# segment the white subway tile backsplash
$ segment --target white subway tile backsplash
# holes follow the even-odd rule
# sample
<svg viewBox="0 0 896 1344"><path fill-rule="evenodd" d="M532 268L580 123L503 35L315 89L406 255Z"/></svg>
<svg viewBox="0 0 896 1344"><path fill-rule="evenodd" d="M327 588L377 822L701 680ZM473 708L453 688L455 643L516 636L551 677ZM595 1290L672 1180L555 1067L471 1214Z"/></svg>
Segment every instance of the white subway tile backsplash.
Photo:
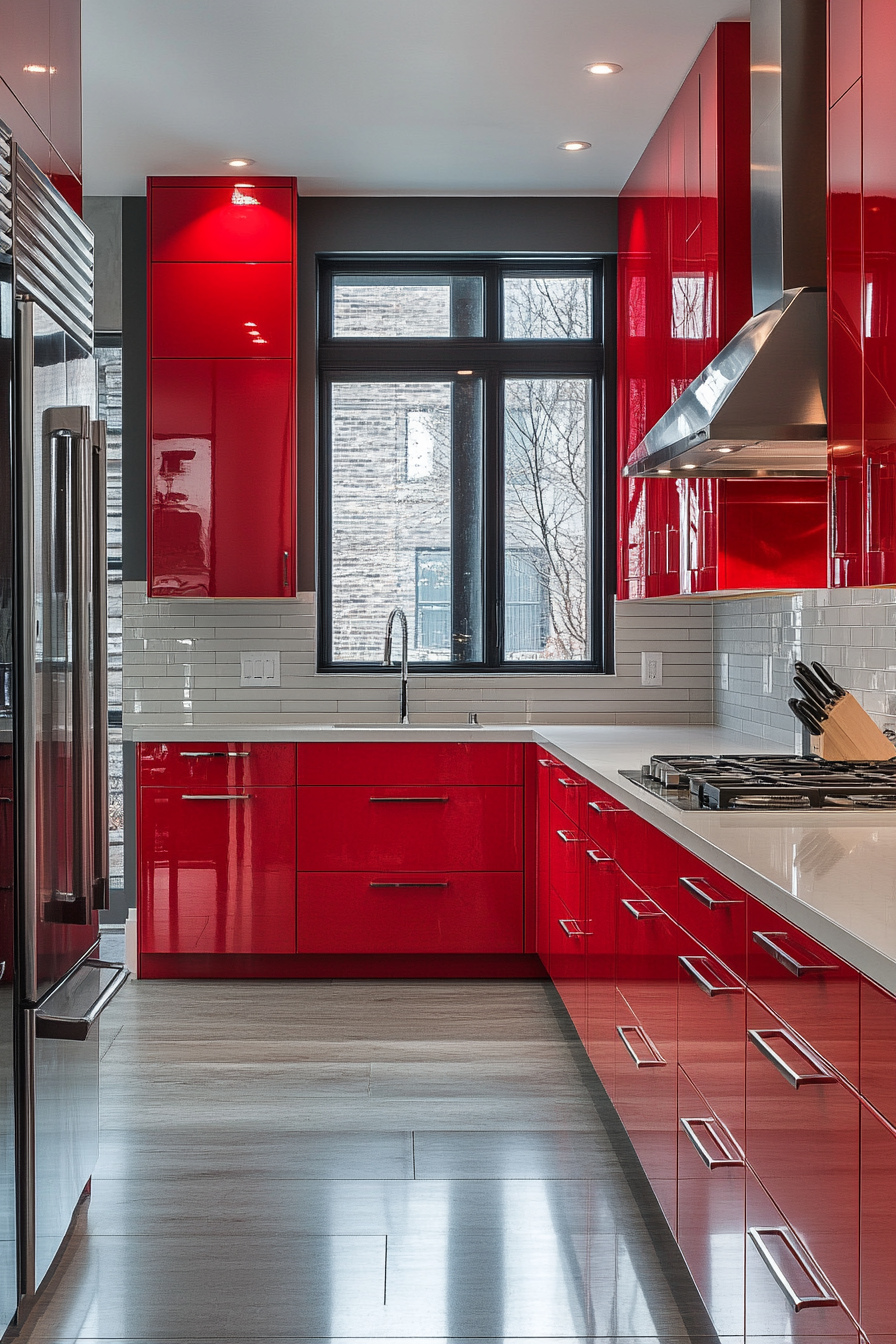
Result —
<svg viewBox="0 0 896 1344"><path fill-rule="evenodd" d="M397 677L376 678L358 673L318 673L316 669L316 614L313 593L295 599L260 603L240 601L163 601L147 599L143 583L127 582L123 585L124 733L181 726L273 726L284 717L309 723L393 722L397 709ZM409 708L414 722L465 722L469 708L476 707L483 723L708 723L712 721L712 607L704 602L620 603L616 606L616 673L609 675L543 673L477 675L428 673L412 677ZM263 646L281 652L281 686L267 691L262 688L240 689L240 653ZM664 652L664 685L659 688L640 688L640 653L646 648Z"/></svg>

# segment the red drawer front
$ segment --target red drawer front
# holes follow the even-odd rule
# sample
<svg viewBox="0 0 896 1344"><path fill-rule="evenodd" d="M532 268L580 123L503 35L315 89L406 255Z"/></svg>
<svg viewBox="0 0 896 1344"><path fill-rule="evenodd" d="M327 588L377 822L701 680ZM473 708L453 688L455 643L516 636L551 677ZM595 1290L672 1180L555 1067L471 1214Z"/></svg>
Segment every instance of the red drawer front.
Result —
<svg viewBox="0 0 896 1344"><path fill-rule="evenodd" d="M551 831L550 780L551 772L556 762L534 745L530 750L535 764L537 797L536 907L536 950L545 965L549 966L550 954L550 841Z"/></svg>
<svg viewBox="0 0 896 1344"><path fill-rule="evenodd" d="M896 1259L896 1133L868 1108L863 1106L861 1121L861 1297L860 1322L871 1344L892 1344L896 1331L894 1324L893 1282Z"/></svg>
<svg viewBox="0 0 896 1344"><path fill-rule="evenodd" d="M430 743L300 743L297 748L298 784L315 786L364 785L390 786L444 784L463 785L522 785L523 744L469 743Z"/></svg>
<svg viewBox="0 0 896 1344"><path fill-rule="evenodd" d="M615 857L621 869L661 905L672 918L677 918L679 899L678 879L680 848L664 834L629 810L615 814Z"/></svg>
<svg viewBox="0 0 896 1344"><path fill-rule="evenodd" d="M618 870L613 862L595 862L586 849L585 877L587 941L585 950L586 1006L586 1030L583 1038L590 1060L608 1091L612 1094L616 1047L615 1018L616 926L619 881Z"/></svg>
<svg viewBox="0 0 896 1344"><path fill-rule="evenodd" d="M577 825L581 822L587 793L587 783L583 778L561 764L551 774L551 800Z"/></svg>
<svg viewBox="0 0 896 1344"><path fill-rule="evenodd" d="M617 906L617 946L616 969L618 986L649 1031L657 1033L656 1043L661 1044L666 1054L676 1050L680 930L655 901L620 873Z"/></svg>
<svg viewBox="0 0 896 1344"><path fill-rule="evenodd" d="M860 1091L892 1124L896 1124L896 998L863 976L861 984L861 1022Z"/></svg>
<svg viewBox="0 0 896 1344"><path fill-rule="evenodd" d="M291 953L295 951L295 883L296 851L294 789L286 788L219 789L210 797L192 797L183 789L143 788L140 800L140 951L146 953Z"/></svg>
<svg viewBox="0 0 896 1344"><path fill-rule="evenodd" d="M812 1265L813 1258L817 1259L816 1248L811 1242L803 1243L793 1228L788 1226L782 1213L749 1169L746 1175L746 1220L747 1228L745 1268L746 1339L752 1344L775 1344L803 1340L818 1344L857 1344L858 1333L842 1305L806 1306L795 1312L771 1269L757 1247L754 1235L793 1291L802 1299L826 1296L826 1286L812 1278L818 1268Z"/></svg>
<svg viewBox="0 0 896 1344"><path fill-rule="evenodd" d="M785 920L751 897L748 902L748 981L750 989L849 1079L857 1087L859 1082L859 1022L860 976L853 968Z"/></svg>
<svg viewBox="0 0 896 1344"><path fill-rule="evenodd" d="M679 854L679 890L678 923L719 958L741 979L746 979L747 917L747 893L681 848Z"/></svg>
<svg viewBox="0 0 896 1344"><path fill-rule="evenodd" d="M584 918L584 868L587 840L584 834L554 802L550 804L550 874L551 888L560 898L575 918Z"/></svg>
<svg viewBox="0 0 896 1344"><path fill-rule="evenodd" d="M827 1064L750 994L747 1003L748 1038L746 1076L746 1150L749 1164L802 1242L807 1246L849 1309L858 1312L859 1190L859 1099ZM777 1063L762 1052L774 1054Z"/></svg>
<svg viewBox="0 0 896 1344"><path fill-rule="evenodd" d="M742 1152L735 1139L682 1069L678 1075L678 1194L677 1239L719 1337L743 1338L745 1295L744 1269L745 1203L746 1170ZM701 1144L702 1156L695 1145Z"/></svg>
<svg viewBox="0 0 896 1344"><path fill-rule="evenodd" d="M674 1048L670 1051L664 1042L657 1041L624 996L617 988L614 1088L613 1101L671 1227L675 1230L677 1211L677 1093Z"/></svg>
<svg viewBox="0 0 896 1344"><path fill-rule="evenodd" d="M166 187L152 185L150 196L151 218L151 257L153 261L187 262L290 262L294 252L294 191L288 187L264 185L264 178L255 178L252 187L238 189L235 184L214 186ZM240 197L250 197L254 204L242 202Z"/></svg>
<svg viewBox="0 0 896 1344"><path fill-rule="evenodd" d="M223 742L217 743L145 743L138 745L139 784L145 785L237 787L250 784L260 786L292 786L295 782L295 745L291 743Z"/></svg>
<svg viewBox="0 0 896 1344"><path fill-rule="evenodd" d="M522 867L522 790L502 787L414 786L369 786L302 788L298 791L298 828L301 868L310 871L361 871L374 870L431 871L448 868L457 871L520 871Z"/></svg>
<svg viewBox="0 0 896 1344"><path fill-rule="evenodd" d="M678 1056L680 1064L740 1144L745 1142L744 1122L746 1045L746 990L744 984L708 950L692 941L682 931L679 952L678 1019Z"/></svg>
<svg viewBox="0 0 896 1344"><path fill-rule="evenodd" d="M554 889L551 896L550 967L551 978L563 1001L581 1040L586 1040L586 993L585 970L587 931L583 916L575 916Z"/></svg>
<svg viewBox="0 0 896 1344"><path fill-rule="evenodd" d="M298 951L306 953L517 953L523 950L522 877L517 873L419 872L404 870L397 872L299 872L298 877Z"/></svg>
<svg viewBox="0 0 896 1344"><path fill-rule="evenodd" d="M151 355L156 358L214 357L226 358L290 358L293 352L294 300L294 268L288 263L162 263L151 266Z"/></svg>
<svg viewBox="0 0 896 1344"><path fill-rule="evenodd" d="M615 803L594 786L589 787L582 812L581 823L587 834L596 846L604 852L615 857L617 848L617 838L616 825L619 814L623 814L628 810Z"/></svg>

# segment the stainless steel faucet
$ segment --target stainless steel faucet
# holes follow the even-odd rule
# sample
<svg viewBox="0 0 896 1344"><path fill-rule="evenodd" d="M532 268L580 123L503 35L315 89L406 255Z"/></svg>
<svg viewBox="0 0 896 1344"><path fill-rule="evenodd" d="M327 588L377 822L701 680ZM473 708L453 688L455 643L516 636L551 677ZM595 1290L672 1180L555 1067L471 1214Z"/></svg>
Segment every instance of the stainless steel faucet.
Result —
<svg viewBox="0 0 896 1344"><path fill-rule="evenodd" d="M392 666L392 631L395 618L399 618L402 634L401 665L400 708L399 722L403 724L409 724L408 707L408 625L406 616L402 608L396 607L390 612L387 622L384 649L384 665Z"/></svg>

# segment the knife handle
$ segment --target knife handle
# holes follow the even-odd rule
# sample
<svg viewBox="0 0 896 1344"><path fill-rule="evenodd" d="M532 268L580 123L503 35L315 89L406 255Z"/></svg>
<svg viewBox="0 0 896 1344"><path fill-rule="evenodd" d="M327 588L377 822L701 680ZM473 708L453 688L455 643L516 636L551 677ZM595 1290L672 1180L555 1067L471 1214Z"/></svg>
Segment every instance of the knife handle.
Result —
<svg viewBox="0 0 896 1344"><path fill-rule="evenodd" d="M818 710L817 718L822 719L827 717L826 709L832 702L830 694L823 695L816 688L815 678L811 680L798 672L793 677L794 684L801 692L811 708Z"/></svg>
<svg viewBox="0 0 896 1344"><path fill-rule="evenodd" d="M841 685L836 682L823 664L817 661L813 661L812 665L812 669L816 675L829 689L838 700L846 695L846 691Z"/></svg>
<svg viewBox="0 0 896 1344"><path fill-rule="evenodd" d="M791 697L787 702L795 716L813 736L819 736L822 732L821 726L815 719L805 702Z"/></svg>
<svg viewBox="0 0 896 1344"><path fill-rule="evenodd" d="M825 681L809 666L803 662L797 660L794 664L795 673L794 682L804 690L806 684L810 689L810 698L818 700L824 705L832 704L836 697L829 684ZM797 678L802 678L802 685Z"/></svg>

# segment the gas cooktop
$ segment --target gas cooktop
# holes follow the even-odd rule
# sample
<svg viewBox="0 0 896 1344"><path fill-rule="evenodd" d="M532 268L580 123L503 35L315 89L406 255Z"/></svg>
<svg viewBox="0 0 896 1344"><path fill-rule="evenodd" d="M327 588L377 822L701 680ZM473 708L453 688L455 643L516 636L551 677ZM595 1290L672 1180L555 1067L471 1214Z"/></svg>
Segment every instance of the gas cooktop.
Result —
<svg viewBox="0 0 896 1344"><path fill-rule="evenodd" d="M830 762L813 756L728 755L724 756L654 756L639 772L623 770L619 773L662 800L683 810L788 811L797 810L896 810L896 761Z"/></svg>

